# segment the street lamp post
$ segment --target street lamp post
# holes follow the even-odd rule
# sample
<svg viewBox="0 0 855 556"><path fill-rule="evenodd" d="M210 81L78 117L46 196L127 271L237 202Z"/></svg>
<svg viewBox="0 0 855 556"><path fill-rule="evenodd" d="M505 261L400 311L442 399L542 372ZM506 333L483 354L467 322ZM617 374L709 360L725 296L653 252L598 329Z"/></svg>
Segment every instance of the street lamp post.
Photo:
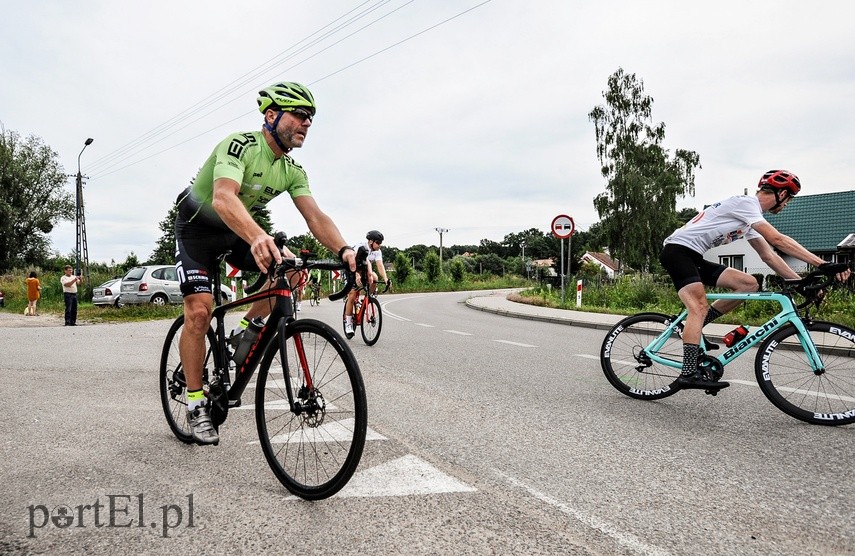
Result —
<svg viewBox="0 0 855 556"><path fill-rule="evenodd" d="M80 275L81 270L80 265L80 256L82 245L84 241L83 237L84 233L83 227L82 208L82 185L81 156L84 150L93 142L93 138L87 138L78 156L78 171L76 177L76 193L75 197L76 205L76 216L75 221L76 225L75 270L75 275Z"/></svg>

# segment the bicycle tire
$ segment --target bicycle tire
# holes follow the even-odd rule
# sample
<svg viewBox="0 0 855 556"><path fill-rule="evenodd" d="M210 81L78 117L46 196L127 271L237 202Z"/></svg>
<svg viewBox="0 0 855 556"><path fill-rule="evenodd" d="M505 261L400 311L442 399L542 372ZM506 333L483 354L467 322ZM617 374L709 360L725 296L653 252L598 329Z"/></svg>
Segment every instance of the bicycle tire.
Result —
<svg viewBox="0 0 855 556"><path fill-rule="evenodd" d="M623 319L610 329L604 340L600 351L601 367L608 381L620 392L632 398L647 400L654 400L667 397L676 393L679 389L675 382L680 372L680 368L668 367L643 358L640 351L670 325L672 317L656 313L641 313ZM679 331L667 339L658 354L682 363L682 324L679 324Z"/></svg>
<svg viewBox="0 0 855 556"><path fill-rule="evenodd" d="M313 319L300 319L287 326L282 322L275 341L271 342L262 360L257 379L255 408L258 433L264 455L275 476L292 494L308 500L319 500L333 495L345 486L357 468L364 448L367 425L367 399L358 363L343 338L328 325ZM303 372L298 372L300 357L296 347L297 337L302 341L304 360L310 367L313 388L308 390ZM290 409L285 380L291 380L295 400L307 405L310 409L298 415Z"/></svg>
<svg viewBox="0 0 855 556"><path fill-rule="evenodd" d="M366 299L367 304L364 309L363 316L360 328L362 337L365 343L370 346L376 344L379 339L382 328L382 312L380 304L376 298L371 297Z"/></svg>
<svg viewBox="0 0 855 556"><path fill-rule="evenodd" d="M159 374L161 402L168 425L176 437L184 443L194 443L187 420L186 411L187 402L186 397L186 385L184 381L179 349L180 330L184 323L184 315L180 315L172 324L166 336L162 352ZM216 336L213 329L209 328L206 338L206 353L203 365L203 390L208 391L209 366L216 366L217 352L211 348L216 344Z"/></svg>
<svg viewBox="0 0 855 556"><path fill-rule="evenodd" d="M828 322L814 321L804 325L818 349L824 365L824 371L818 375L812 371L806 354L801 347L795 326L788 325L772 333L759 347L755 362L755 371L757 382L764 394L775 406L788 415L807 423L832 426L855 423L855 331L847 327Z"/></svg>

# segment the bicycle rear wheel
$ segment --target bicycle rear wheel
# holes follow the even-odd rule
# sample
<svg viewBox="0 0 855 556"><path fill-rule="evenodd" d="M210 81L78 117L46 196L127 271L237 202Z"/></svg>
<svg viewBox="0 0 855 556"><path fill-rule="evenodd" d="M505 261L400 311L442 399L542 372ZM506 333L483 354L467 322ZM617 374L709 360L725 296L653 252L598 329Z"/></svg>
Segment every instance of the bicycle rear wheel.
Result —
<svg viewBox="0 0 855 556"><path fill-rule="evenodd" d="M600 355L602 369L609 382L620 392L630 397L648 400L660 399L672 395L679 389L674 383L679 375L682 365L682 324L671 333L656 355L676 362L677 366L671 367L652 361L644 351L647 346L671 325L671 317L656 313L641 313L622 320L610 330L603 342Z"/></svg>
<svg viewBox="0 0 855 556"><path fill-rule="evenodd" d="M187 405L186 394L186 384L179 351L179 342L184 321L184 316L180 315L172 324L167 334L162 351L159 374L161 402L168 425L177 438L185 443L194 443L187 420L186 409ZM209 388L208 378L213 373L216 366L216 351L211 348L217 343L213 328L209 328L206 338L205 358L203 364L203 387L206 392Z"/></svg>
<svg viewBox="0 0 855 556"><path fill-rule="evenodd" d="M820 354L825 369L819 373L813 372L799 341L796 328L790 325L778 330L763 342L758 351L755 363L756 379L762 391L775 406L792 417L812 424L827 425L841 425L855 422L855 331L844 326L826 322L803 323Z"/></svg>
<svg viewBox="0 0 855 556"><path fill-rule="evenodd" d="M374 345L379 339L380 333L382 329L382 313L379 301L375 298L371 297L367 297L361 324L361 334L365 343L370 346Z"/></svg>
<svg viewBox="0 0 855 556"><path fill-rule="evenodd" d="M300 319L288 325L281 324L277 340L271 343L259 369L256 387L256 420L260 442L267 461L278 480L293 494L308 500L317 500L332 496L346 484L357 468L363 451L367 427L367 399L358 363L343 339L328 325L314 319ZM286 388L291 385L295 407L291 408Z"/></svg>

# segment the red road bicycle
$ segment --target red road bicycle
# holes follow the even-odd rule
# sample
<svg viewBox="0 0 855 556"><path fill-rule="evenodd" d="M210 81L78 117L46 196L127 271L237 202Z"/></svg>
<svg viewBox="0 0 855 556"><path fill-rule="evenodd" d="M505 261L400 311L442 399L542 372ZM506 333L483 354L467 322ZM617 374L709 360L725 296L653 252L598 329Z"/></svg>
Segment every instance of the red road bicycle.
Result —
<svg viewBox="0 0 855 556"><path fill-rule="evenodd" d="M368 285L368 264L365 260L367 253L360 249L357 255L357 271L360 275L362 286L356 286L357 298L354 303L353 328L359 327L362 338L367 345L372 346L378 341L382 328L382 311L380 303L376 296L376 292L372 292ZM343 311L342 322L343 328L346 319L346 298ZM381 293L386 293L389 289L389 284L385 283Z"/></svg>
<svg viewBox="0 0 855 556"><path fill-rule="evenodd" d="M340 490L355 472L363 451L367 426L367 399L359 366L346 341L327 324L313 319L295 319L288 275L295 270L309 269L344 270L346 279L343 290L329 297L333 300L344 298L355 282L355 276L339 261L309 259L309 252L299 257L272 264L267 274L260 274L259 279L247 289L248 297L223 305L218 294L211 326L207 332L203 376L204 390L211 406L212 421L217 430L225 422L230 409L241 406L243 395L258 368L254 397L254 409L258 437L265 457L276 478L293 494L311 500L327 498ZM187 420L186 382L178 347L184 320L183 314L171 325L165 340L159 370L161 402L168 425L176 437L184 443L194 443ZM260 300L269 300L271 313L243 361L232 361L233 354L226 337L224 318L229 311ZM274 284L269 290L258 291L268 278ZM274 237L280 249L286 237L280 233ZM219 275L215 273L214 291L219 292Z"/></svg>

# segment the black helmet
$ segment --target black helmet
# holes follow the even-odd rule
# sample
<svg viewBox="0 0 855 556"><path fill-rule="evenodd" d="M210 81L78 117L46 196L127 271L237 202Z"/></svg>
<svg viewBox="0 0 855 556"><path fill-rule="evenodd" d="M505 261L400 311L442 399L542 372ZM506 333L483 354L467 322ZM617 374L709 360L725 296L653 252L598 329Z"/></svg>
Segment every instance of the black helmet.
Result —
<svg viewBox="0 0 855 556"><path fill-rule="evenodd" d="M382 243L384 239L384 237L382 233L376 230L372 230L367 233L366 238L367 240Z"/></svg>

